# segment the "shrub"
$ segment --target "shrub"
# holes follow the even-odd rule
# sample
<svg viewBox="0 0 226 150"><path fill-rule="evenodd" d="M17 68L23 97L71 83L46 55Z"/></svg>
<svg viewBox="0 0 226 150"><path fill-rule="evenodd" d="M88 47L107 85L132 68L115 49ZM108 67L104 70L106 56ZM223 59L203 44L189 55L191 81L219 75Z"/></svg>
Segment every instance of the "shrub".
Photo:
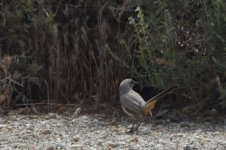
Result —
<svg viewBox="0 0 226 150"><path fill-rule="evenodd" d="M133 16L129 18L129 21L134 30L131 39L123 42L128 56L127 60L123 62L133 76L143 81L147 84L157 87L164 88L168 87L173 84L179 84L183 91L178 95L183 95L183 99L187 99L187 104L197 111L207 108L208 109L213 107L224 108L226 100L225 93L225 85L226 47L225 40L226 14L225 12L226 4L223 0L205 1L181 1L177 3L173 1L156 0L154 4L152 1L152 8L151 10L148 4L139 6L136 8L137 16ZM125 59L117 55L113 55L113 57L121 61Z"/></svg>

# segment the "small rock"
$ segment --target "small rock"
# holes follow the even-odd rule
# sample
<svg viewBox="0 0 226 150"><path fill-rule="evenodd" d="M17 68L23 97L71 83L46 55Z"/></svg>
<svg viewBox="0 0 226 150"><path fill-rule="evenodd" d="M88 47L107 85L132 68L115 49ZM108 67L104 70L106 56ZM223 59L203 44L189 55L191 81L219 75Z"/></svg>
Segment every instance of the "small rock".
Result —
<svg viewBox="0 0 226 150"><path fill-rule="evenodd" d="M29 131L33 131L32 132L34 131L34 127L30 127L26 129Z"/></svg>
<svg viewBox="0 0 226 150"><path fill-rule="evenodd" d="M40 124L42 125L46 125L47 123L47 121L45 119L43 122L42 120Z"/></svg>
<svg viewBox="0 0 226 150"><path fill-rule="evenodd" d="M81 120L88 120L88 117L84 115L78 118Z"/></svg>
<svg viewBox="0 0 226 150"><path fill-rule="evenodd" d="M52 146L50 146L45 150L55 150L55 146L51 145Z"/></svg>
<svg viewBox="0 0 226 150"><path fill-rule="evenodd" d="M137 137L134 138L129 141L133 142L137 142L136 143L139 141Z"/></svg>
<svg viewBox="0 0 226 150"><path fill-rule="evenodd" d="M26 127L30 127L32 125L30 124L25 124Z"/></svg>
<svg viewBox="0 0 226 150"><path fill-rule="evenodd" d="M6 127L8 126L5 124L0 124L0 129Z"/></svg>
<svg viewBox="0 0 226 150"><path fill-rule="evenodd" d="M65 146L62 144L59 143L54 145L49 146L46 150L66 150Z"/></svg>
<svg viewBox="0 0 226 150"><path fill-rule="evenodd" d="M21 138L24 140L29 140L30 138L30 137L26 135Z"/></svg>
<svg viewBox="0 0 226 150"><path fill-rule="evenodd" d="M74 144L73 146L72 144L70 148L73 149L77 149L82 148L84 147L80 144Z"/></svg>
<svg viewBox="0 0 226 150"><path fill-rule="evenodd" d="M202 129L197 129L196 131L195 129L195 134L200 134L202 131Z"/></svg>
<svg viewBox="0 0 226 150"><path fill-rule="evenodd" d="M94 124L95 123L99 123L99 120L97 119L93 119Z"/></svg>
<svg viewBox="0 0 226 150"><path fill-rule="evenodd" d="M62 144L59 143L55 145L55 149L58 150L66 150L65 146Z"/></svg>
<svg viewBox="0 0 226 150"><path fill-rule="evenodd" d="M110 146L108 147L115 148L117 147L121 144L117 143L112 143L108 145Z"/></svg>
<svg viewBox="0 0 226 150"><path fill-rule="evenodd" d="M189 145L188 145L184 147L183 150L192 150L193 148Z"/></svg>
<svg viewBox="0 0 226 150"><path fill-rule="evenodd" d="M17 147L15 148L20 149L27 149L29 147L25 144L21 143L15 146Z"/></svg>
<svg viewBox="0 0 226 150"><path fill-rule="evenodd" d="M75 136L77 137L73 137L73 141L76 142L80 141L79 140L79 136Z"/></svg>
<svg viewBox="0 0 226 150"><path fill-rule="evenodd" d="M26 149L31 150L36 150L36 149L34 145L28 145L28 148Z"/></svg>
<svg viewBox="0 0 226 150"><path fill-rule="evenodd" d="M54 113L50 113L48 114L46 119L58 119L60 117L56 114Z"/></svg>
<svg viewBox="0 0 226 150"><path fill-rule="evenodd" d="M122 145L126 145L127 143L123 141L120 141L119 144Z"/></svg>
<svg viewBox="0 0 226 150"><path fill-rule="evenodd" d="M214 132L211 134L215 136L220 135L220 132L218 131Z"/></svg>
<svg viewBox="0 0 226 150"><path fill-rule="evenodd" d="M180 127L191 127L193 125L191 123L184 121L186 122L183 122L179 123Z"/></svg>
<svg viewBox="0 0 226 150"><path fill-rule="evenodd" d="M99 146L103 146L103 145L102 141L98 141L97 144Z"/></svg>
<svg viewBox="0 0 226 150"><path fill-rule="evenodd" d="M109 145L107 148L107 150L112 150L113 148Z"/></svg>
<svg viewBox="0 0 226 150"><path fill-rule="evenodd" d="M47 129L48 130L43 131L42 134L48 135L46 134L51 134L52 131Z"/></svg>

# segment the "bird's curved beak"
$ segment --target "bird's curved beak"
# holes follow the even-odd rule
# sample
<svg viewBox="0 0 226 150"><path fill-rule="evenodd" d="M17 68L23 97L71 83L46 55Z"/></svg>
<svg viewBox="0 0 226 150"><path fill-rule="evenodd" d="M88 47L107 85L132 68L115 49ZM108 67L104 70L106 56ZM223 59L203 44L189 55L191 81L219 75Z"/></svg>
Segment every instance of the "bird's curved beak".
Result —
<svg viewBox="0 0 226 150"><path fill-rule="evenodd" d="M134 81L134 85L140 85L140 82L138 81Z"/></svg>
<svg viewBox="0 0 226 150"><path fill-rule="evenodd" d="M134 84L133 89L136 91L141 91L143 89L143 85L138 81L134 81Z"/></svg>

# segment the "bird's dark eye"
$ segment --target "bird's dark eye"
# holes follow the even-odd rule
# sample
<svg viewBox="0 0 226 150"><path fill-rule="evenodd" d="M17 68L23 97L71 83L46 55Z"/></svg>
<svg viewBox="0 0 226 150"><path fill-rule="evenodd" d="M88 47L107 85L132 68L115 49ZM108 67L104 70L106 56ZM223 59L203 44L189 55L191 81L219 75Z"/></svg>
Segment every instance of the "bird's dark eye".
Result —
<svg viewBox="0 0 226 150"><path fill-rule="evenodd" d="M138 81L134 81L133 79L132 84L135 85L139 85L139 82Z"/></svg>
<svg viewBox="0 0 226 150"><path fill-rule="evenodd" d="M132 79L131 84L134 84L134 81Z"/></svg>

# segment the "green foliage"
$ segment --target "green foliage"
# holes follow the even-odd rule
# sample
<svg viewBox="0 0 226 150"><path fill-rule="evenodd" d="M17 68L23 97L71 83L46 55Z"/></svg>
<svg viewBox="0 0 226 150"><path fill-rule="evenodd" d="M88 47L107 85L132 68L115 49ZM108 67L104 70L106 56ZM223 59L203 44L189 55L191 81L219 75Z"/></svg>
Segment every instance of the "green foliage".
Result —
<svg viewBox="0 0 226 150"><path fill-rule="evenodd" d="M226 46L225 42L226 38L226 4L223 0L205 1L182 1L176 2L172 1L156 0L154 4L154 9L147 8L144 6L138 6L136 10L137 16L129 17L129 23L134 28L133 39L135 45L132 50L128 42L126 47L129 57L127 61L127 65L130 65L129 70L133 75L141 80L144 80L146 84L150 84L154 86L165 88L173 84L179 84L183 90L183 98L188 100L192 105L196 105L194 109L200 108L219 107L225 107L226 97L225 98L226 70Z"/></svg>
<svg viewBox="0 0 226 150"><path fill-rule="evenodd" d="M0 51L1 59L8 55L12 56L15 60L10 69L2 77L8 81L3 83L11 84L7 78L17 72L21 75L26 74L26 77L39 78L43 83L41 86L44 92L44 99L51 99L54 101L60 101L64 103L77 102L94 102L96 103L109 102L117 105L118 91L118 85L123 78L132 76L144 81L147 84L162 88L166 88L173 84L178 84L182 87L181 95L192 104L198 104L196 108L204 108L212 106L226 107L226 96L225 92L226 82L226 41L226 4L223 0L203 1L188 0L170 1L162 0L146 1L142 0L128 1L123 1L99 0L95 2L91 0L57 1L51 0L47 1L41 0L16 0L8 1L4 0L0 2Z"/></svg>

